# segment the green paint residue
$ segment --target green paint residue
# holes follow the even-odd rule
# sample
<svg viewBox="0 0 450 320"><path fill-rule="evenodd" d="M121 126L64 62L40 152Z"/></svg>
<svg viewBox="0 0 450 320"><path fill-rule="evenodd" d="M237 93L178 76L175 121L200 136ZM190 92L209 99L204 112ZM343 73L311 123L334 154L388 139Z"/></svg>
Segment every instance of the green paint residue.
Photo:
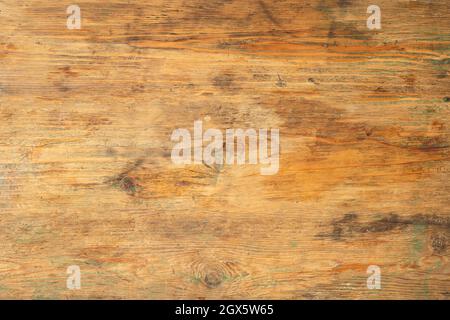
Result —
<svg viewBox="0 0 450 320"><path fill-rule="evenodd" d="M5 292L9 290L9 288L3 285L0 285L0 292Z"/></svg>
<svg viewBox="0 0 450 320"><path fill-rule="evenodd" d="M201 283L201 278L198 276L192 276L191 278L190 276L190 280L189 278L190 282L191 282L197 285L197 284Z"/></svg>
<svg viewBox="0 0 450 320"><path fill-rule="evenodd" d="M413 227L413 240L412 238L410 257L412 263L416 263L417 261L420 257L422 253L424 246L424 233L426 230L426 225L422 224L415 224Z"/></svg>
<svg viewBox="0 0 450 320"><path fill-rule="evenodd" d="M227 274L223 275L223 282L224 282L231 281L229 282L241 280L248 276L248 273L244 272L244 273L232 276Z"/></svg>
<svg viewBox="0 0 450 320"><path fill-rule="evenodd" d="M426 274L424 279L423 288L423 294L425 299L430 299L430 295L429 286L430 275L435 271L439 270L442 266L442 262L443 261L439 260L433 265L434 266L427 269Z"/></svg>
<svg viewBox="0 0 450 320"><path fill-rule="evenodd" d="M448 59L438 60L431 60L431 62L433 69L439 72L440 72L440 74L439 78L444 78L446 77L446 73L449 68L450 60L450 58L446 58Z"/></svg>

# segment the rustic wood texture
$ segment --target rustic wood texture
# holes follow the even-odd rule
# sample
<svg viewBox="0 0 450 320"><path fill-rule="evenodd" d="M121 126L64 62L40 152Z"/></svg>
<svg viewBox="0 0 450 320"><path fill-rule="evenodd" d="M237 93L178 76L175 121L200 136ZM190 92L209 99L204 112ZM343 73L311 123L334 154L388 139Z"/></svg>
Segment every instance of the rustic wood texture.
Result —
<svg viewBox="0 0 450 320"><path fill-rule="evenodd" d="M450 299L449 121L450 11L448 1L271 0L129 0L31 1L1 0L0 13L0 298L67 299L87 298L198 299L246 298L325 299ZM175 128L192 128L194 120L203 120L208 128L280 128L280 172L274 176L261 176L258 165L211 167L201 165L177 166L172 163L170 134ZM68 30L66 8L73 3L81 6L82 30ZM366 286L368 265L381 266L382 290L369 290ZM368 30L366 23L370 3L381 7L382 30ZM82 289L66 289L66 267L80 265Z"/></svg>

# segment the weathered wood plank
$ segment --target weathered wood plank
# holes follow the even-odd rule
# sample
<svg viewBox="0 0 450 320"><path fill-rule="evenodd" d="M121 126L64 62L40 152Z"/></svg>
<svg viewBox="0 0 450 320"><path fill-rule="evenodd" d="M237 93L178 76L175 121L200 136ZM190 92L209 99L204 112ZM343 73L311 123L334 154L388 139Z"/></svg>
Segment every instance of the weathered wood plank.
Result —
<svg viewBox="0 0 450 320"><path fill-rule="evenodd" d="M0 3L0 298L142 298L146 299L275 298L300 299L368 298L449 299L450 289L449 244L450 239L449 84L450 12L447 1L376 1L382 14L382 30L367 29L367 1L230 0L80 1L82 29L66 29L66 7L73 3L57 1L4 1ZM194 120L203 120L206 128L280 128L280 169L277 175L261 176L258 165L211 167L204 165L179 166L171 163L172 130L193 127ZM82 274L82 290L66 289L66 267L79 264ZM382 290L369 290L366 286L368 265L381 266Z"/></svg>

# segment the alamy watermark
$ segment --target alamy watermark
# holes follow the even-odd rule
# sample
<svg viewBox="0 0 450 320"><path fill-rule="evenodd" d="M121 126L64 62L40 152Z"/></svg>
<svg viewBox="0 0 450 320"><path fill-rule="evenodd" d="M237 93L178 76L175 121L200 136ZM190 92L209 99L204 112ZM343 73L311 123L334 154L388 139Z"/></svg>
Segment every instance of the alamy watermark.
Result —
<svg viewBox="0 0 450 320"><path fill-rule="evenodd" d="M273 175L279 172L279 153L280 149L279 145L280 141L279 129L271 129L269 135L269 129L261 129L257 130L252 128L246 129L226 129L224 133L218 129L211 128L203 132L203 120L194 121L193 132L193 137L189 129L181 128L172 131L171 140L177 142L172 149L171 156L173 164L205 164L210 166L215 164L220 165L226 164L231 165L235 164L239 165L250 164L261 164L260 173L263 175ZM268 149L270 139L270 155Z"/></svg>
<svg viewBox="0 0 450 320"><path fill-rule="evenodd" d="M370 5L367 9L367 13L372 14L368 17L367 21L367 25L368 29L372 30L376 30L381 29L381 10L379 6L375 5Z"/></svg>
<svg viewBox="0 0 450 320"><path fill-rule="evenodd" d="M371 290L376 289L381 289L381 269L379 266L375 265L370 265L367 269L367 274L371 275L367 278L367 288Z"/></svg>
<svg viewBox="0 0 450 320"><path fill-rule="evenodd" d="M68 289L72 290L81 289L81 271L79 266L77 265L72 265L67 268L67 269L66 273L69 275L66 281L66 285Z"/></svg>
<svg viewBox="0 0 450 320"><path fill-rule="evenodd" d="M66 23L68 29L81 29L81 10L79 6L77 5L69 5L71 6L67 7L66 12L69 16L68 17Z"/></svg>

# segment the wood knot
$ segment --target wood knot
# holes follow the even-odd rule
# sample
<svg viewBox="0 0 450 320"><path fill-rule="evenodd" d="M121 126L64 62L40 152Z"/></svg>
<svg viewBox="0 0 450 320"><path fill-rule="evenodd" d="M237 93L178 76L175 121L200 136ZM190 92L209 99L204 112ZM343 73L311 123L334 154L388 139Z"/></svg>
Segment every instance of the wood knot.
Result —
<svg viewBox="0 0 450 320"><path fill-rule="evenodd" d="M432 236L432 244L433 252L437 254L441 254L445 252L446 251L448 242L446 237L443 235L438 235L440 234Z"/></svg>
<svg viewBox="0 0 450 320"><path fill-rule="evenodd" d="M116 187L125 192L129 195L135 195L138 190L138 185L135 180L131 177L127 175L118 175L120 176L114 178L111 180L112 186Z"/></svg>
<svg viewBox="0 0 450 320"><path fill-rule="evenodd" d="M224 277L224 275L216 271L211 271L205 275L203 280L206 286L210 288L214 288L219 286L222 282L222 280Z"/></svg>

